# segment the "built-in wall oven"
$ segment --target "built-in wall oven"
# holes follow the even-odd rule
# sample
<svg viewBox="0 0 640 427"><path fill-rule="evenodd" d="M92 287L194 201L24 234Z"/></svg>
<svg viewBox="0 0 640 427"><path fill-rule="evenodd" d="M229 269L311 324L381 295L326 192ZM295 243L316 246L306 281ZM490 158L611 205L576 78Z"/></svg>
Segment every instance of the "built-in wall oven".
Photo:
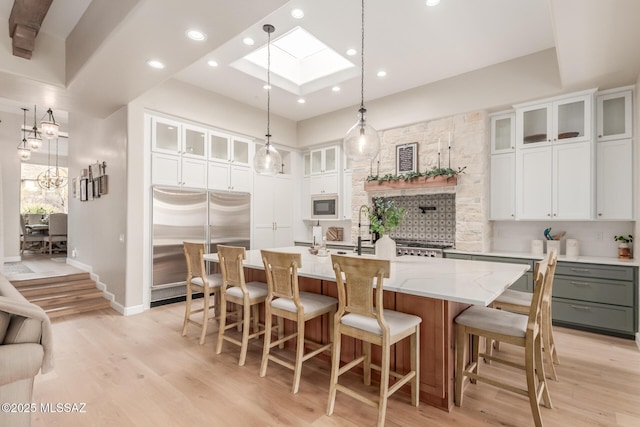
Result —
<svg viewBox="0 0 640 427"><path fill-rule="evenodd" d="M338 194L323 194L321 195L316 195L311 197L311 219L339 219L338 202Z"/></svg>

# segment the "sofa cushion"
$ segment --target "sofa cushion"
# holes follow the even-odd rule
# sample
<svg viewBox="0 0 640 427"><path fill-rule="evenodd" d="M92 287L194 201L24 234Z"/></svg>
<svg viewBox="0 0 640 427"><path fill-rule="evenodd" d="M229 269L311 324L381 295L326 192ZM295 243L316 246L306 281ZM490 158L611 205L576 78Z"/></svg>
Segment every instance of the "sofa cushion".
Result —
<svg viewBox="0 0 640 427"><path fill-rule="evenodd" d="M11 315L8 313L1 311L0 312L0 343L3 342L3 341L5 337L10 323Z"/></svg>
<svg viewBox="0 0 640 427"><path fill-rule="evenodd" d="M40 320L14 315L12 318L3 341L3 344L35 343L39 343L41 338L42 328L42 323Z"/></svg>

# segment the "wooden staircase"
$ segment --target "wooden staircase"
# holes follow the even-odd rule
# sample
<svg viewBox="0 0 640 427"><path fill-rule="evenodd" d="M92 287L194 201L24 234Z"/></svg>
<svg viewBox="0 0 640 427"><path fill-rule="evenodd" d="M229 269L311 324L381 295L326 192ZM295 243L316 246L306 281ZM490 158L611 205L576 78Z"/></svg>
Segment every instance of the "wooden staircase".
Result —
<svg viewBox="0 0 640 427"><path fill-rule="evenodd" d="M96 282L91 279L89 273L81 273L41 278L10 281L29 301L42 307L51 318L108 308L110 307L110 302L103 297L103 293L96 286Z"/></svg>

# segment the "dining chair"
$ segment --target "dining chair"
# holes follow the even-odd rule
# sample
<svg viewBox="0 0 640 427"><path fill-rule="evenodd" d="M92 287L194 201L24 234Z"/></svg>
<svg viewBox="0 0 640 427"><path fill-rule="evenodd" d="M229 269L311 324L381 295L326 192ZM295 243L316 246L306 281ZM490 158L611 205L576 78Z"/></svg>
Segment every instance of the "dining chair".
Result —
<svg viewBox="0 0 640 427"><path fill-rule="evenodd" d="M26 225L42 224L43 222L43 215L41 214L26 214Z"/></svg>
<svg viewBox="0 0 640 427"><path fill-rule="evenodd" d="M211 308L215 317L220 300L219 296L222 283L222 278L221 274L207 274L205 267L203 256L205 252L205 243L197 243L183 242L183 248L186 260L187 267L186 290L186 304L185 315L183 325L182 336L186 335L188 324L191 323L201 327L201 333L199 341L200 345L204 344L208 321L212 319L209 318L209 311ZM194 290L203 294L204 306L200 309L192 309L192 302ZM203 313L201 322L192 319L191 316L201 312ZM214 296L214 301L209 300L212 293Z"/></svg>
<svg viewBox="0 0 640 427"><path fill-rule="evenodd" d="M246 249L242 247L237 247L218 245L217 249L222 277L222 285L220 291L220 323L217 342L216 353L220 354L225 340L240 346L239 366L243 366L245 363L249 340L264 334L265 330L259 328L259 305L265 302L268 292L267 283L253 281L246 283L244 274L243 261L246 257ZM235 322L227 324L227 303L234 303L239 310L234 311ZM241 326L242 332L242 339L238 340L226 334L226 330ZM251 325L254 332L250 333Z"/></svg>
<svg viewBox="0 0 640 427"><path fill-rule="evenodd" d="M553 408L544 371L541 334L543 296L545 289L549 284L549 275L548 260L544 259L539 266L531 305L528 315L524 315L482 306L471 306L455 318L456 349L455 385L454 404L461 407L463 395L463 378L469 376L472 384L481 381L528 397L535 425L539 427L543 425L539 404L541 400L546 408ZM507 373L508 378L506 382L495 375L487 376L479 373L479 357L525 370L526 388L520 388L513 385L511 372ZM524 364L518 363L479 351L479 341L481 337L523 347L524 351ZM469 365L465 367L465 357L468 351L469 337L472 343L471 358Z"/></svg>
<svg viewBox="0 0 640 427"><path fill-rule="evenodd" d="M264 378L266 374L268 362L272 361L294 371L294 377L292 387L292 394L298 393L303 362L331 348L333 339L333 322L329 321L329 342L324 344L305 339L305 323L310 320L326 314L331 318L336 312L337 300L333 297L307 292L300 291L299 287L297 271L302 265L300 253L289 253L261 250L268 286L268 294L265 304L265 334L260 376ZM294 364L278 356L271 351L273 347L280 346L291 339L296 339L296 351ZM296 331L285 337L281 322L278 328L278 338L272 342L272 316L282 319L287 319L296 323ZM311 348L309 352L305 354L305 344Z"/></svg>
<svg viewBox="0 0 640 427"><path fill-rule="evenodd" d="M542 341L543 351L545 355L544 359L546 364L546 372L551 380L558 381L555 365L559 364L559 359L553 334L552 315L552 294L555 271L557 263L557 254L552 250L548 256L548 279L549 285L545 290L543 294L542 307ZM505 310L516 313L527 314L532 304L533 294L528 292L506 289L491 305L493 308ZM499 350L499 341L492 342L487 342L487 353L492 354L493 349ZM536 277L539 263L536 263L534 269L534 277Z"/></svg>
<svg viewBox="0 0 640 427"><path fill-rule="evenodd" d="M64 242L66 243L68 239L67 234L67 213L54 213L49 216L49 233L47 238L49 250L49 254L52 255L53 251L53 244L57 242Z"/></svg>
<svg viewBox="0 0 640 427"><path fill-rule="evenodd" d="M420 324L422 320L420 317L383 308L383 280L390 275L390 260L331 255L337 285L339 306L334 318L334 344L332 355L330 389L327 414L333 415L337 390L378 409L377 426L384 426L388 398L405 384L410 383L412 405L417 407L419 403ZM339 383L339 376L363 362L364 384L368 386L371 382L371 370L375 369L381 373L379 397L376 401ZM405 375L391 370L391 346L410 336L410 370ZM363 354L340 368L341 350L341 339L343 335L363 341ZM380 366L373 364L371 360L371 344L381 346L382 354ZM389 382L392 375L396 381L389 388Z"/></svg>
<svg viewBox="0 0 640 427"><path fill-rule="evenodd" d="M31 233L27 230L23 216L19 215L20 219L21 233L21 256L24 252L24 251L29 249L30 245L38 243L42 246L44 245L44 240L46 236L41 233Z"/></svg>

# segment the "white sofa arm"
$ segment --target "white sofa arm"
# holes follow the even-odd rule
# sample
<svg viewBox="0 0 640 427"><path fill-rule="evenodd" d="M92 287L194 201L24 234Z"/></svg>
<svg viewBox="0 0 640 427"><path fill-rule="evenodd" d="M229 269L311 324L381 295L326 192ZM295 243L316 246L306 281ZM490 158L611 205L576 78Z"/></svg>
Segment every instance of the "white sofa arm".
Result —
<svg viewBox="0 0 640 427"><path fill-rule="evenodd" d="M0 386L6 385L19 380L35 377L39 371L42 365L44 353L42 345L33 343L25 343L21 344L14 344L0 345Z"/></svg>

